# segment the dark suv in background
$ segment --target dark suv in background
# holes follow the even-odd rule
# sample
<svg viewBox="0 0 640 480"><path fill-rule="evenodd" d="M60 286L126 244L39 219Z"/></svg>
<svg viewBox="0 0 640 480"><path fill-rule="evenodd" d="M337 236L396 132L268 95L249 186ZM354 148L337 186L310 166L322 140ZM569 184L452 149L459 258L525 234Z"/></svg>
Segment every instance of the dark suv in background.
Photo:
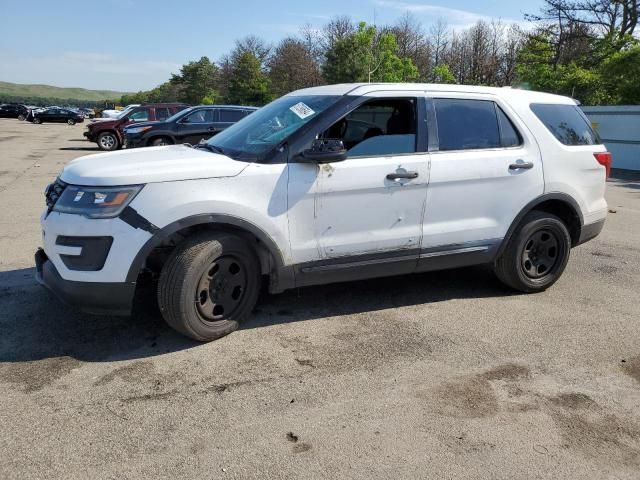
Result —
<svg viewBox="0 0 640 480"><path fill-rule="evenodd" d="M195 144L208 139L256 110L256 107L236 106L223 105L225 106L198 106L189 108L180 112L163 122L144 122L129 126L124 129L125 143L127 148L185 143Z"/></svg>
<svg viewBox="0 0 640 480"><path fill-rule="evenodd" d="M188 105L172 103L158 103L154 104L145 104L134 108L117 118L108 120L101 120L93 122L88 125L84 135L87 139L98 144L99 149L107 151L116 150L122 147L124 138L123 133L124 128L133 123L166 120L178 112L188 108Z"/></svg>
<svg viewBox="0 0 640 480"><path fill-rule="evenodd" d="M28 109L24 105L16 104L4 104L0 106L0 118L16 118L20 120L25 120L28 113Z"/></svg>

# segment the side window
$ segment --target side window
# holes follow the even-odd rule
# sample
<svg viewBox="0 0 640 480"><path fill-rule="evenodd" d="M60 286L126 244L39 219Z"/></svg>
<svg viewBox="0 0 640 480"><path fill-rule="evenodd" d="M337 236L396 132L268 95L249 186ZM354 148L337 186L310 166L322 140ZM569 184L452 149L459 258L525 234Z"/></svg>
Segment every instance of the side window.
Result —
<svg viewBox="0 0 640 480"><path fill-rule="evenodd" d="M560 104L531 104L531 109L547 128L559 141L568 146L601 144L601 140L592 128L588 120L581 110L576 105Z"/></svg>
<svg viewBox="0 0 640 480"><path fill-rule="evenodd" d="M416 152L416 137L417 123L416 110L417 98L387 98L369 101L363 104L335 123L320 135L321 138L342 140L347 150L347 157L368 156L379 156L403 154Z"/></svg>
<svg viewBox="0 0 640 480"><path fill-rule="evenodd" d="M194 112L185 117L184 122L185 123L197 124L202 123L207 123L207 111L205 110L198 110Z"/></svg>
<svg viewBox="0 0 640 480"><path fill-rule="evenodd" d="M221 109L219 112L220 122L232 122L234 123L240 120L244 115L243 111L241 110Z"/></svg>
<svg viewBox="0 0 640 480"><path fill-rule="evenodd" d="M497 110L501 141L501 147L516 147L522 145L522 138L511 121L506 115L500 107L496 105L496 110Z"/></svg>
<svg viewBox="0 0 640 480"><path fill-rule="evenodd" d="M149 117L148 110L144 109L133 113L128 116L129 120L130 120L134 122L149 121Z"/></svg>
<svg viewBox="0 0 640 480"><path fill-rule="evenodd" d="M165 120L171 116L170 112L168 108L156 108L155 111L156 116L156 120L162 121Z"/></svg>
<svg viewBox="0 0 640 480"><path fill-rule="evenodd" d="M438 129L439 151L493 148L501 147L501 141L496 110L493 101L458 99L434 99Z"/></svg>

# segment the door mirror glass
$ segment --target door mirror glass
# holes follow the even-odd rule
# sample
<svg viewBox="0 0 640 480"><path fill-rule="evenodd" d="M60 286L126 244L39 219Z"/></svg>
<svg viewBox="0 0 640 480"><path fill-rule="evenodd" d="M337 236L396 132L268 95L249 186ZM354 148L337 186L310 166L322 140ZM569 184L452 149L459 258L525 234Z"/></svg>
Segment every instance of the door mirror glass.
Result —
<svg viewBox="0 0 640 480"><path fill-rule="evenodd" d="M301 158L305 161L320 163L327 163L343 161L347 158L347 151L342 140L340 139L315 139L312 143L310 148L302 152Z"/></svg>

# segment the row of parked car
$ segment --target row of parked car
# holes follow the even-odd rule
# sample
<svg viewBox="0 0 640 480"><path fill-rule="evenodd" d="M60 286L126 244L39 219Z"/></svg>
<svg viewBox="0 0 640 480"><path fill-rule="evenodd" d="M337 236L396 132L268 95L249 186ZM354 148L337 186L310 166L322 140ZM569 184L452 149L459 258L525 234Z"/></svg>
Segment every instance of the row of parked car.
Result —
<svg viewBox="0 0 640 480"><path fill-rule="evenodd" d="M60 122L72 125L83 122L85 118L92 118L94 114L92 109L51 106L52 107L45 107L27 106L19 104L4 104L0 106L0 118L15 118L21 121L29 121L36 124L40 124L46 122Z"/></svg>
<svg viewBox="0 0 640 480"><path fill-rule="evenodd" d="M89 141L96 143L101 150L110 151L124 147L128 148L186 143L195 144L208 139L255 111L256 107L224 105L207 105L193 106L177 103L154 103L150 104L128 106L115 118L103 118L97 119L87 125L84 135Z"/></svg>
<svg viewBox="0 0 640 480"><path fill-rule="evenodd" d="M101 112L101 118L95 118L88 125L83 135L90 141L96 143L101 150L108 151L116 150L124 147L129 148L186 143L195 144L206 140L255 111L257 107L226 105L209 105L191 106L180 103L131 104L122 110L105 110ZM53 106L44 108L13 104L0 105L0 118L15 118L39 124L46 122L60 122L72 125L84 122L84 118L93 118L93 110Z"/></svg>

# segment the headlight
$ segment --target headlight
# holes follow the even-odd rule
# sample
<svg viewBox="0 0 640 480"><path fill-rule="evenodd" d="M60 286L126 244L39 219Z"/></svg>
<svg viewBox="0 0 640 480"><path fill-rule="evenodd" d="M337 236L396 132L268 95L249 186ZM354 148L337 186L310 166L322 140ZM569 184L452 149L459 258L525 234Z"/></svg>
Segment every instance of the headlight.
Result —
<svg viewBox="0 0 640 480"><path fill-rule="evenodd" d="M125 129L125 133L129 133L134 134L141 133L148 130L152 128L151 126L144 126L142 127L137 127L127 128Z"/></svg>
<svg viewBox="0 0 640 480"><path fill-rule="evenodd" d="M115 187L87 187L68 185L54 206L53 211L70 214L78 214L90 218L112 218L118 216L122 211L142 189L143 185L139 185Z"/></svg>

